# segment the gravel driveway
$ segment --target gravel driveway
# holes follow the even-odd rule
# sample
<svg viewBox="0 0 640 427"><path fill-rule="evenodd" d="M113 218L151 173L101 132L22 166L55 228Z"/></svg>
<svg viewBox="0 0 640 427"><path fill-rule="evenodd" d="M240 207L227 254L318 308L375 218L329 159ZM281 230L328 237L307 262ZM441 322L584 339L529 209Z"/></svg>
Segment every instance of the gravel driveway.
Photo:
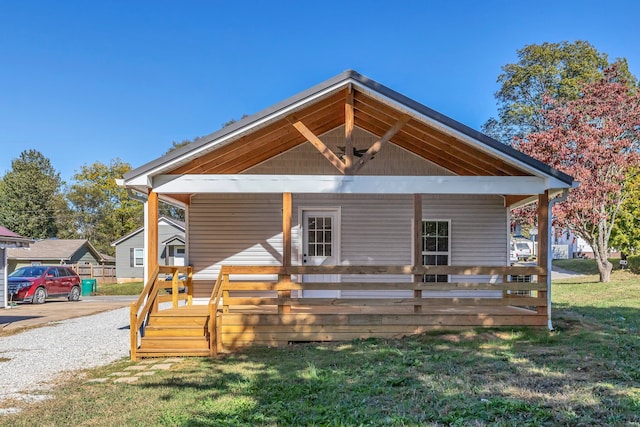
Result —
<svg viewBox="0 0 640 427"><path fill-rule="evenodd" d="M80 369L92 368L110 363L129 355L129 308L126 307L89 316L70 319L44 327L28 330L19 334L0 338L0 413L13 411L3 401L10 399L31 401L46 398L42 393L50 389L52 383L65 374Z"/></svg>

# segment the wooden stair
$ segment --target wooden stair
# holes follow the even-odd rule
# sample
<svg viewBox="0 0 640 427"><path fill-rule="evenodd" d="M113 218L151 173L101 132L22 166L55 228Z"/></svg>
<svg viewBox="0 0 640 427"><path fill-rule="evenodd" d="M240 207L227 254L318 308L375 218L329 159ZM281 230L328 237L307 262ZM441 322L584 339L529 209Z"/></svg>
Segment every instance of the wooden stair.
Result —
<svg viewBox="0 0 640 427"><path fill-rule="evenodd" d="M137 357L195 356L210 356L207 326L208 314L208 306L184 306L173 309L162 310L151 314L139 347L137 351Z"/></svg>

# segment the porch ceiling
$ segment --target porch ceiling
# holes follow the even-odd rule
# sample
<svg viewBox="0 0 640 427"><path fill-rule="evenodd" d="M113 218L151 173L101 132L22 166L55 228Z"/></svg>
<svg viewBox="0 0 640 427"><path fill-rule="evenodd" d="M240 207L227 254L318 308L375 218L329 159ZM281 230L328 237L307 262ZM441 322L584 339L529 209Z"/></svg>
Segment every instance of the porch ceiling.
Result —
<svg viewBox="0 0 640 427"><path fill-rule="evenodd" d="M348 122L350 97L353 93L353 124L381 138L394 127L399 128L389 141L460 176L526 176L531 174L501 159L433 126L429 123L398 109L354 86L342 88L297 110L282 116L260 128L198 157L167 172L171 174L237 174L304 143L308 140L294 124L301 123L310 131L321 139L321 135Z"/></svg>

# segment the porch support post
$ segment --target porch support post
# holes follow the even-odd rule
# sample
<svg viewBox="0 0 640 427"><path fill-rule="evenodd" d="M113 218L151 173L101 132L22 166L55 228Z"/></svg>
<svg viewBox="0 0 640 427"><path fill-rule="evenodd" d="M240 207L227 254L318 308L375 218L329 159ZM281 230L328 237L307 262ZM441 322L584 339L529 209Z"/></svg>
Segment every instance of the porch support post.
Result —
<svg viewBox="0 0 640 427"><path fill-rule="evenodd" d="M145 282L150 279L150 276L158 264L158 195L154 191L150 191L146 202L147 212L147 239L146 244L147 248L146 271L146 278Z"/></svg>
<svg viewBox="0 0 640 427"><path fill-rule="evenodd" d="M346 96L345 107L345 158L344 156L345 172L346 175L352 175L353 173L352 169L353 165L353 148L354 112L354 95L352 87L350 86Z"/></svg>
<svg viewBox="0 0 640 427"><path fill-rule="evenodd" d="M284 283L291 283L291 276L288 270L291 264L291 225L292 203L292 197L291 193L283 193L282 206L282 222L283 244L283 254L282 265L285 271L282 275L279 276L279 282ZM278 299L291 299L291 289L278 291ZM278 313L283 314L290 313L291 307L290 305L278 305Z"/></svg>
<svg viewBox="0 0 640 427"><path fill-rule="evenodd" d="M414 260L414 268L422 266L422 198L421 194L414 194L413 201L413 224L414 236L413 240L414 244L413 250L414 254L413 258ZM422 282L422 275L416 274L414 277L414 283L418 283ZM422 290L414 290L414 298L422 298ZM414 305L414 312L418 313L422 311L422 305Z"/></svg>
<svg viewBox="0 0 640 427"><path fill-rule="evenodd" d="M537 265L545 269L546 275L538 275L538 283L547 283L548 275L550 275L550 271L548 271L549 243L549 231L550 227L549 208L549 191L547 190L538 196L538 248ZM538 291L538 305L537 312L541 315L547 315L547 291Z"/></svg>

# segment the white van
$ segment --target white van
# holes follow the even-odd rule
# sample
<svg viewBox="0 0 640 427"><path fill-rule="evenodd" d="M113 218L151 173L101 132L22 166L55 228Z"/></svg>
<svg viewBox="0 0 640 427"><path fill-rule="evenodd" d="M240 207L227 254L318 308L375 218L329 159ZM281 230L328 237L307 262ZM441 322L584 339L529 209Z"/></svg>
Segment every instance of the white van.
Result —
<svg viewBox="0 0 640 427"><path fill-rule="evenodd" d="M532 250L532 244L524 240L513 240L511 243L511 251L515 252L515 257L519 260L524 261L529 259L533 255Z"/></svg>

